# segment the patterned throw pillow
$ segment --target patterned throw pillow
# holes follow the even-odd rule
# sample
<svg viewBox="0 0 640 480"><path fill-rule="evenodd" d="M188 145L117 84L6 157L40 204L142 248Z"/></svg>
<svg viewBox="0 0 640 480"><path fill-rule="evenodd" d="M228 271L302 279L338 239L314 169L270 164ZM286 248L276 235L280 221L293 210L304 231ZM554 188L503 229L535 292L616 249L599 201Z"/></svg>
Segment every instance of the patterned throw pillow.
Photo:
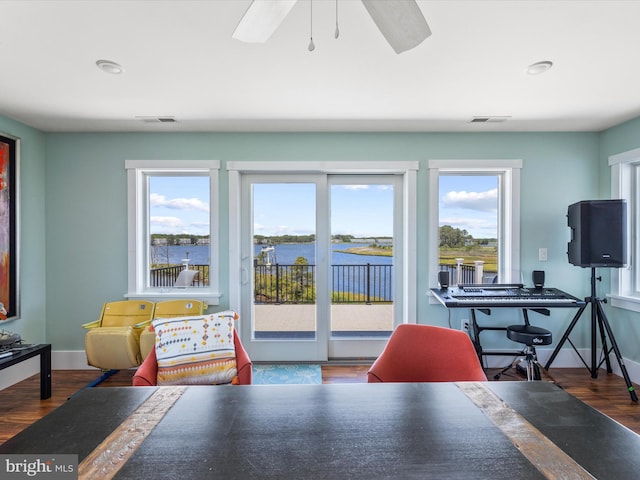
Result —
<svg viewBox="0 0 640 480"><path fill-rule="evenodd" d="M231 310L218 313L198 316L155 319L152 323L156 333L156 341L155 348L158 364L157 385L206 385L231 383L237 372L234 343L234 320L238 318L237 314Z"/></svg>

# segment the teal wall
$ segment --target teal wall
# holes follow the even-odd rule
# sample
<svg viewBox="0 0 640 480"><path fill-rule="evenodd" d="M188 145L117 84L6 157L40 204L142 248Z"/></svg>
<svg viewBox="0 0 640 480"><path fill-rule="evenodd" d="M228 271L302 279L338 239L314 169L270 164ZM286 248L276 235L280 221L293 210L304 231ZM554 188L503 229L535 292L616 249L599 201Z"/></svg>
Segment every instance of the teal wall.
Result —
<svg viewBox="0 0 640 480"><path fill-rule="evenodd" d="M418 178L418 320L425 323L447 324L447 312L440 305L430 305L428 295L428 165L428 159L522 159L522 268L528 280L532 269L546 269L548 283L583 296L589 286L582 270L568 265L566 258L567 227L565 215L567 204L595 195L598 188L598 135L594 133L503 134L339 133L255 133L141 134L48 134L46 172L46 247L47 321L49 325L47 339L59 350L82 349L84 333L79 324L95 319L103 302L122 298L126 290L127 272L127 198L125 159L213 159L221 161L220 216L221 252L228 250L228 186L225 162L246 160L269 161L279 160L294 161L350 160L365 161L415 160L420 163ZM221 264L222 307L228 307L228 265ZM538 247L548 247L549 261L542 263L537 261ZM560 312L554 326L558 328L566 322L567 312ZM504 334L494 340L504 345ZM490 321L501 320L497 312Z"/></svg>
<svg viewBox="0 0 640 480"><path fill-rule="evenodd" d="M127 193L125 159L212 159L221 161L220 216L221 252L228 250L228 179L225 167L227 161L394 161L418 161L418 273L418 322L447 325L449 313L439 305L430 303L428 293L428 159L523 159L521 191L521 264L524 280L528 282L533 269L545 269L548 283L583 298L589 294L589 271L568 264L565 249L570 235L566 224L566 207L573 202L593 198L605 198L608 193L607 155L639 146L640 120L629 122L602 133L190 133L165 133L43 134L0 116L0 131L23 137L22 212L22 289L23 319L11 324L11 330L21 331L32 340L52 342L54 350L83 350L84 331L79 324L96 319L103 301L122 299L127 287ZM611 322L619 332L623 356L640 362L635 344L640 335L632 323L636 315L610 308ZM568 324L574 312L555 309L550 320L536 316L534 321L552 329L557 338ZM221 269L222 308L228 307L228 260L223 253ZM486 347L508 347L503 334L488 334ZM574 342L581 346L588 346L587 328L580 325ZM501 323L513 312L495 312L486 322ZM548 248L548 262L538 262L539 247ZM453 312L454 322L459 322L460 312Z"/></svg>
<svg viewBox="0 0 640 480"><path fill-rule="evenodd" d="M45 252L46 239L45 218L45 134L17 122L0 116L0 132L21 139L20 145L21 155L19 168L20 182L19 202L20 216L19 273L20 279L21 319L13 321L0 322L0 328L16 332L29 342L42 343L47 339L46 304L46 290L45 273L46 269Z"/></svg>
<svg viewBox="0 0 640 480"><path fill-rule="evenodd" d="M601 134L599 145L600 149L599 169L600 177L600 188L601 198L609 198L611 187L611 177L608 162L609 156L635 149L640 148L640 117L607 130ZM605 312L615 334L615 337L622 354L626 358L640 361L640 314L623 309L610 307L605 305ZM604 270L599 270L603 277L603 282L606 286L611 272ZM609 290L603 287L603 293L598 292L600 297Z"/></svg>

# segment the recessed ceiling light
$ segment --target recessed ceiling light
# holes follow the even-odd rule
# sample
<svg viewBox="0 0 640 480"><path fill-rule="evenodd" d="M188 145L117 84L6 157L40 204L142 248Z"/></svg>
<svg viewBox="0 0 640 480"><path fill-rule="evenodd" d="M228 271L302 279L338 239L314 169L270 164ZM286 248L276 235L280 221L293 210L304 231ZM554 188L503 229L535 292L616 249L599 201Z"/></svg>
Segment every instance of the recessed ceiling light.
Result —
<svg viewBox="0 0 640 480"><path fill-rule="evenodd" d="M124 72L124 70L122 66L112 61L106 60L96 60L96 65L103 71L110 74L120 74Z"/></svg>
<svg viewBox="0 0 640 480"><path fill-rule="evenodd" d="M542 61L529 65L526 70L526 73L530 75L537 75L545 72L551 68L553 64L551 61Z"/></svg>

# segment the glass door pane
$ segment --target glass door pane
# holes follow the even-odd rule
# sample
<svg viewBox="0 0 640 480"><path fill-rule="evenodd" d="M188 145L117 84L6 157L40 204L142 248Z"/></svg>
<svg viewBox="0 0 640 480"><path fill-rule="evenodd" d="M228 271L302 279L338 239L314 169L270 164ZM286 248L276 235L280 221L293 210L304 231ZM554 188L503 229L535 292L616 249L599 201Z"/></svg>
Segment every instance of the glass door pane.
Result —
<svg viewBox="0 0 640 480"><path fill-rule="evenodd" d="M243 177L242 242L242 269L244 277L241 290L243 333L250 324L249 334L242 337L253 361L325 361L327 357L326 307L318 304L317 297L326 298L327 269L318 260L327 248L325 218L318 206L325 204L323 177L291 174L287 175L256 174ZM322 235L317 235L317 230L323 231Z"/></svg>
<svg viewBox="0 0 640 480"><path fill-rule="evenodd" d="M316 185L307 183L253 183L253 190L253 291L254 314L253 325L253 338L258 339L282 340L293 339L316 340L316 257L315 253Z"/></svg>
<svg viewBox="0 0 640 480"><path fill-rule="evenodd" d="M394 184L388 178L378 177L377 181L361 177L334 179L330 187L331 237L331 322L331 338L388 338L394 327L394 300L395 294L394 267Z"/></svg>

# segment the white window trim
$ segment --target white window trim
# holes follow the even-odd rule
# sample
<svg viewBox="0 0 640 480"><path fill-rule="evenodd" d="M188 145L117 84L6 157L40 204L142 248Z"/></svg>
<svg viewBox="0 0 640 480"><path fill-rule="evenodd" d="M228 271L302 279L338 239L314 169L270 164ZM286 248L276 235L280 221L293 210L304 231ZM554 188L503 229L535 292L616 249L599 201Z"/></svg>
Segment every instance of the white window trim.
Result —
<svg viewBox="0 0 640 480"><path fill-rule="evenodd" d="M610 298L612 306L640 313L640 294L633 278L638 276L636 264L640 254L634 233L639 227L637 220L639 212L636 211L638 188L640 188L640 180L634 177L634 169L640 166L640 148L610 156L608 163L611 168L611 199L625 199L627 203L627 226L626 230L627 254L626 267L614 269L618 271L611 273L611 291Z"/></svg>
<svg viewBox="0 0 640 480"><path fill-rule="evenodd" d="M124 296L128 298L144 298L152 300L165 300L171 298L198 298L210 305L220 304L219 277L219 177L220 162L216 160L125 160L128 180L128 291ZM210 179L210 257L209 286L205 288L146 288L146 263L145 253L147 205L147 191L145 179L147 174L172 174L207 173Z"/></svg>
<svg viewBox="0 0 640 480"><path fill-rule="evenodd" d="M248 273L242 269L240 255L241 250L240 199L242 174L283 172L288 173L304 173L347 174L361 175L368 174L401 174L404 178L404 216L403 220L404 260L403 271L405 288L403 296L402 323L417 323L417 229L416 225L417 211L417 172L420 163L416 161L377 161L367 162L349 161L303 162L281 161L268 162L256 161L231 161L226 164L229 175L229 244L230 266L229 278L230 282L230 308L239 309L241 304L241 283L247 281Z"/></svg>
<svg viewBox="0 0 640 480"><path fill-rule="evenodd" d="M499 275L503 283L521 283L521 278L512 277L520 271L520 171L522 167L522 159L486 160L458 159L450 160L435 160L429 160L429 257L430 273L429 284L431 289L437 287L439 267L438 263L439 253L439 175L451 173L494 173L503 176L503 190L500 222L499 231L504 231L501 248L503 252ZM437 301L431 298L432 303Z"/></svg>

